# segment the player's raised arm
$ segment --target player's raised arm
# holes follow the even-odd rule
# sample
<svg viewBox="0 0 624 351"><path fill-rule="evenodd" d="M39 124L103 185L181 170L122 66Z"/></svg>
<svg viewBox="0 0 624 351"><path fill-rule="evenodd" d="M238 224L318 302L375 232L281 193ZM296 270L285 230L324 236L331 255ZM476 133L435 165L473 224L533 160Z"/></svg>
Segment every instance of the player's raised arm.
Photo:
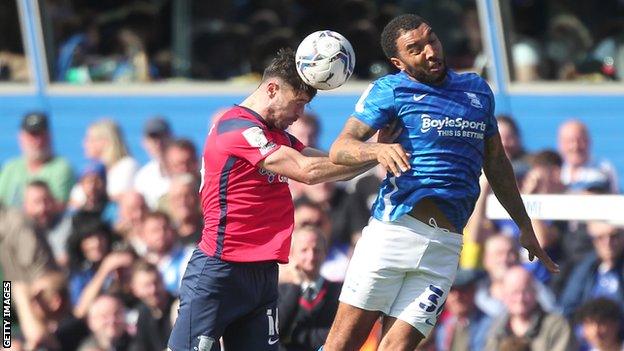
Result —
<svg viewBox="0 0 624 351"><path fill-rule="evenodd" d="M389 171L398 176L403 172L407 171L410 167L408 155L400 144L392 143L365 142L378 131L354 117L350 117L347 121L341 133L333 144L330 151L330 158L333 163L344 165L361 165L373 161L377 161Z"/></svg>
<svg viewBox="0 0 624 351"><path fill-rule="evenodd" d="M485 151L483 169L486 176L496 197L512 218L521 230L520 239L520 244L528 250L530 260L537 256L550 272L558 273L559 269L558 265L554 263L545 251L540 246L533 229L532 225L521 198L516 182L511 164L504 152L503 146L500 138L500 134L497 133L485 140Z"/></svg>
<svg viewBox="0 0 624 351"><path fill-rule="evenodd" d="M307 184L315 184L323 182L341 180L347 180L357 175L362 173L376 165L376 160L372 160L355 166L349 166L337 165L331 162L327 156L323 156L323 152L311 148L307 148L301 153L294 149L286 146L281 146L279 149L268 156L257 165L274 173L283 175L293 180Z"/></svg>

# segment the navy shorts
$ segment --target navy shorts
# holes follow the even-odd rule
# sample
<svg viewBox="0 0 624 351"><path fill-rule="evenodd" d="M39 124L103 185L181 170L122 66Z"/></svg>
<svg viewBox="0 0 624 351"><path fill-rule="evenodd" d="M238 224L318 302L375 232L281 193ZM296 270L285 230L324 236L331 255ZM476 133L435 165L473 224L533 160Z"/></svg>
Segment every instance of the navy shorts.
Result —
<svg viewBox="0 0 624 351"><path fill-rule="evenodd" d="M195 250L189 262L181 284L179 313L169 338L168 347L174 351L220 351L219 340L222 336L226 351L258 350L277 351L279 337L277 316L278 282L278 268L276 262L246 263L227 262L208 256L199 249Z"/></svg>

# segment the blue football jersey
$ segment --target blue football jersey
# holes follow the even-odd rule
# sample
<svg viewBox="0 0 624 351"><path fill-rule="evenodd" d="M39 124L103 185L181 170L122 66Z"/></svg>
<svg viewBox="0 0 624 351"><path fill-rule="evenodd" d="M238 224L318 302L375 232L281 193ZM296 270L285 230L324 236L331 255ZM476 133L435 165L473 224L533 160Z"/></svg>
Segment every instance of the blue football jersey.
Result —
<svg viewBox="0 0 624 351"><path fill-rule="evenodd" d="M353 116L375 129L381 129L397 118L404 129L397 140L410 156L411 169L397 177L389 173L383 181L372 209L372 216L383 221L392 221L409 212L418 201L430 196L458 230L462 230L474 208L479 192L479 178L483 162L485 139L497 133L497 124L494 115L494 99L490 88L481 77L473 73L458 74L450 70L443 85L433 86L420 83L412 79L404 72L385 76L372 83L357 102Z"/></svg>

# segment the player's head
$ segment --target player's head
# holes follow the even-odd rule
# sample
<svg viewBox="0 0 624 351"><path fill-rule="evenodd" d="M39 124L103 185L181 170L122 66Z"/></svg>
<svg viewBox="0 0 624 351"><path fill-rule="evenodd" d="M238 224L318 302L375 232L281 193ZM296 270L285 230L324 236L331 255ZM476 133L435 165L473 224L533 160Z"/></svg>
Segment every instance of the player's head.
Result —
<svg viewBox="0 0 624 351"><path fill-rule="evenodd" d="M313 99L316 94L317 90L303 82L296 71L295 56L292 49L280 49L275 57L264 71L262 82L260 88L267 98L267 108L268 112L265 117L268 123L279 129L285 129L300 117L304 111L305 105Z"/></svg>
<svg viewBox="0 0 624 351"><path fill-rule="evenodd" d="M446 76L447 68L441 42L433 31L429 24L425 22L423 18L412 14L407 14L396 17L385 26L381 36L381 44L385 54L390 61L399 69L406 72L412 77L421 82L428 84L438 84L442 82Z"/></svg>

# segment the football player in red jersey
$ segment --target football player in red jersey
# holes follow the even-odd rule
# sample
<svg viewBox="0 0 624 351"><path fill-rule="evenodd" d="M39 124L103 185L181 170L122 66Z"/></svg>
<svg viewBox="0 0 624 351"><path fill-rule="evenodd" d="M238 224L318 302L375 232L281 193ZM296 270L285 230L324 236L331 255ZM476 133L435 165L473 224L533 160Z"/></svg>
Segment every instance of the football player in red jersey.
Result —
<svg viewBox="0 0 624 351"><path fill-rule="evenodd" d="M284 130L304 114L304 107L316 96L316 90L302 82L296 71L293 50L281 50L266 69L260 86L241 103L225 111L212 125L203 150L200 193L204 219L202 238L189 263L181 285L179 314L168 343L170 350L221 350L218 341L221 336L228 351L245 350L277 350L278 334L277 301L278 263L287 263L294 220L294 210L287 179L309 184L348 179L374 166L376 161L356 167L333 165L324 152L306 146ZM384 141L394 139L398 131L386 131L380 138Z"/></svg>

